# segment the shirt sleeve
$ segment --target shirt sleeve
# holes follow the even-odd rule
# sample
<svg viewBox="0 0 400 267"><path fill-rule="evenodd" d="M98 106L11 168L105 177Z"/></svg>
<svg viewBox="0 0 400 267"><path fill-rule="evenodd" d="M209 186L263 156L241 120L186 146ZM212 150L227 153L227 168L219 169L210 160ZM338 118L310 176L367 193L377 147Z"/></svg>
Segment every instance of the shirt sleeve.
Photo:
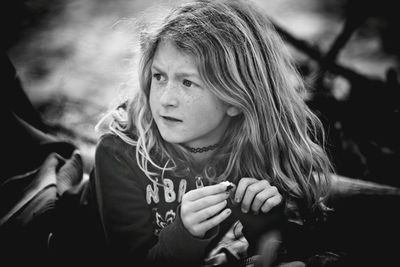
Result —
<svg viewBox="0 0 400 267"><path fill-rule="evenodd" d="M160 231L158 238L154 233L151 208L146 201L145 181L148 179L137 165L135 157L134 147L126 144L116 136L106 135L101 138L96 148L95 159L95 173L96 193L105 233L113 255L128 262L134 261L161 262L180 262L197 261L202 259L205 249L212 239L217 235L218 229L214 229L203 239L193 237L184 227L179 215L179 208L176 220Z"/></svg>

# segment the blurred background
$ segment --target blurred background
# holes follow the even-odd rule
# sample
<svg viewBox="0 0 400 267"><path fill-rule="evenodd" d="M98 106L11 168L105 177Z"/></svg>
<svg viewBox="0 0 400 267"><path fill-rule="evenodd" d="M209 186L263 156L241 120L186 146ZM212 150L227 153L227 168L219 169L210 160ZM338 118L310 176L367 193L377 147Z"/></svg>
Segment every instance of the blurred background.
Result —
<svg viewBox="0 0 400 267"><path fill-rule="evenodd" d="M396 186L400 186L399 126L400 87L398 82L400 45L399 30L400 19L394 1L350 0L256 0L257 4L269 15L288 46L310 88L308 103L323 121L328 135L328 150L338 173L342 175ZM99 135L94 131L94 126L101 117L129 88L127 80L133 74L131 58L135 55L130 46L135 35L122 29L119 21L145 14L150 18L156 15L155 9L176 3L172 1L137 0L11 0L2 7L1 25L3 34L3 47L16 69L25 93L39 113L43 121L53 134L72 141L80 147L90 170L95 144ZM3 96L3 101L7 101L7 96Z"/></svg>

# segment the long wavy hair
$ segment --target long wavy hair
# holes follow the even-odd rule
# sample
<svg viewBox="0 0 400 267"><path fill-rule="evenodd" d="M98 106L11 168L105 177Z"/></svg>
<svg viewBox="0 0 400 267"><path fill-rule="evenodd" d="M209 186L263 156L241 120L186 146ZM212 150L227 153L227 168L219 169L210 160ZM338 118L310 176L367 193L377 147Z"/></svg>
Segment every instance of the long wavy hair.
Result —
<svg viewBox="0 0 400 267"><path fill-rule="evenodd" d="M309 108L304 100L305 86L283 42L266 16L255 6L247 1L227 0L201 0L186 3L174 8L159 26L142 30L140 39L141 55L139 70L139 90L125 105L128 116L122 117L117 111L110 125L112 131L136 149L137 162L140 167L152 181L166 170L177 168L180 162L192 162L191 154L181 145L168 143L163 140L152 117L149 102L149 96L151 84L151 67L155 52L159 43L164 40L170 41L183 52L194 57L200 75L205 85L222 101L239 109L242 113L231 121L228 130L223 137L223 143L212 160L221 163L223 167L213 179L215 183L227 179L235 181L244 176L267 180L276 187L289 201L300 202L300 206L313 211L321 209L321 202L327 194L332 166L324 148L324 130L319 119ZM156 161L154 155L158 155Z"/></svg>

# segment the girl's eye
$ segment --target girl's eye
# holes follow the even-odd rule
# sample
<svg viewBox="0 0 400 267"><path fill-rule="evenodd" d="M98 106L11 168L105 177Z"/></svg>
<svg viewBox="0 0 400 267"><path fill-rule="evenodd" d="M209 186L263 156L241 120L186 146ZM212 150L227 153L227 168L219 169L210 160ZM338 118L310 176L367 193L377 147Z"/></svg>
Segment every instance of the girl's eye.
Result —
<svg viewBox="0 0 400 267"><path fill-rule="evenodd" d="M157 73L154 73L153 76L153 78L157 80L157 81L161 81L162 77L161 74Z"/></svg>
<svg viewBox="0 0 400 267"><path fill-rule="evenodd" d="M189 87L193 84L191 81L184 79L182 83L183 83L184 86Z"/></svg>

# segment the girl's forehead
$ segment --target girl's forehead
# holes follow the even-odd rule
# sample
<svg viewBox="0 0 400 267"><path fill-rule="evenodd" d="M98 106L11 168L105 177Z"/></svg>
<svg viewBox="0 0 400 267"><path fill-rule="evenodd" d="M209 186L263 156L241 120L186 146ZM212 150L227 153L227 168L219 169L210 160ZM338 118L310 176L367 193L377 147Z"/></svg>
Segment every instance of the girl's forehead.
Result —
<svg viewBox="0 0 400 267"><path fill-rule="evenodd" d="M174 41L166 39L161 39L156 48L155 57L157 54L172 54L170 55L185 57L190 58L193 56L188 53L188 52L181 48L176 45Z"/></svg>
<svg viewBox="0 0 400 267"><path fill-rule="evenodd" d="M197 69L197 62L194 56L183 49L178 47L172 41L166 40L162 40L157 46L153 59L153 65L157 65L160 67L167 67L172 64L175 66L180 65L187 68L193 69Z"/></svg>

